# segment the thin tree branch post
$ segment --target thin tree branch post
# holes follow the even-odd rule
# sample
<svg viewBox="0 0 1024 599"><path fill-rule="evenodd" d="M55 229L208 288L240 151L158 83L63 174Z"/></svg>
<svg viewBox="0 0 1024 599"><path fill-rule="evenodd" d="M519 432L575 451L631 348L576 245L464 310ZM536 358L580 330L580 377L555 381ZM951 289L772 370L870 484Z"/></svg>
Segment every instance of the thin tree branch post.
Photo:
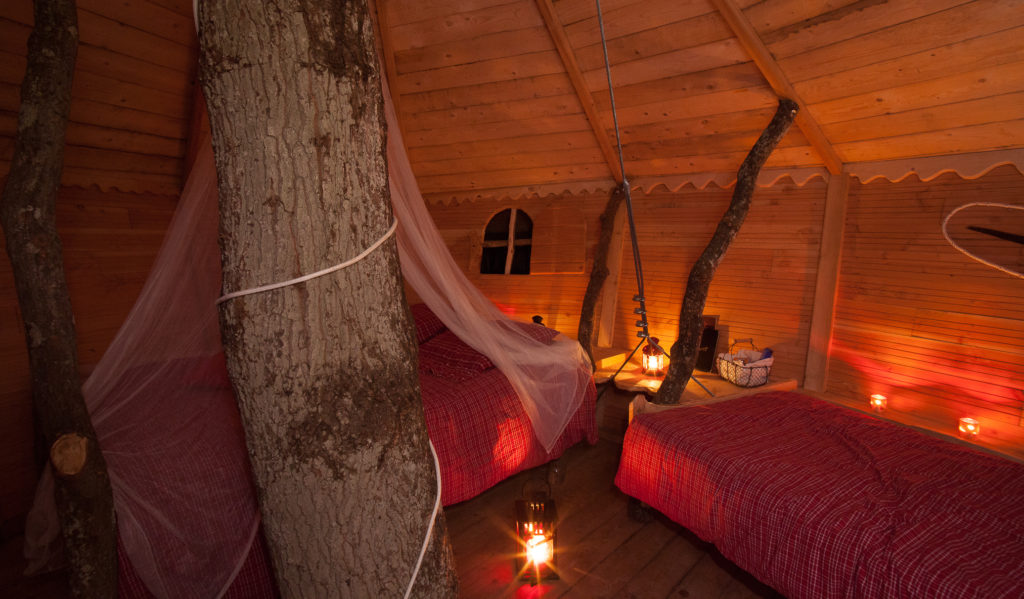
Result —
<svg viewBox="0 0 1024 599"><path fill-rule="evenodd" d="M611 193L608 201L600 218L601 230L600 236L596 249L588 285L583 299L577 337L578 341L587 353L593 368L595 364L593 354L593 342L596 307L605 282L610 273L607 262L617 214L625 197L623 185L619 184Z"/></svg>
<svg viewBox="0 0 1024 599"><path fill-rule="evenodd" d="M22 86L16 142L11 167L0 202L0 215L24 324L32 385L34 415L45 442L50 447L55 477L56 501L70 567L70 587L74 597L117 597L116 526L109 477L81 391L77 360L77 347L72 310L63 266L62 247L56 227L56 200L61 178L65 132L71 101L71 88L78 41L77 15L74 0L35 0L34 27L28 42L27 66Z"/></svg>
<svg viewBox="0 0 1024 599"><path fill-rule="evenodd" d="M695 367L702 329L702 316L712 278L730 244L737 234L749 210L758 175L768 157L784 136L793 122L798 110L797 103L783 97L773 118L748 154L738 171L737 180L729 207L721 219L710 241L691 269L688 279L680 314L678 338L672 346L669 369L653 402L660 404L678 404Z"/></svg>

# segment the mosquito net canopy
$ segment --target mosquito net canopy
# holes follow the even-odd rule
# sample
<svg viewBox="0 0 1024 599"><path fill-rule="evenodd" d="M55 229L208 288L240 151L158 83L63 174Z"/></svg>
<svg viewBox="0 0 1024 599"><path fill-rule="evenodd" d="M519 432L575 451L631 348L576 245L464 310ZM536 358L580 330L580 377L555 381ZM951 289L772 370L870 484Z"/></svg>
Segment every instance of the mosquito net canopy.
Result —
<svg viewBox="0 0 1024 599"><path fill-rule="evenodd" d="M160 598L219 597L228 588L246 558L258 529L259 517L239 416L224 364L215 302L221 291L216 174L208 133L191 172L164 242L139 299L83 390L110 473L121 539L128 558L151 593ZM549 451L581 402L589 381L589 361L578 342L562 337L547 345L525 334L472 285L453 260L425 206L403 146L395 112L385 82L384 93L387 116L389 177L402 271L407 283L454 333L493 361L512 382L541 444ZM37 568L52 559L60 544L49 470L45 471L26 530L26 552Z"/></svg>

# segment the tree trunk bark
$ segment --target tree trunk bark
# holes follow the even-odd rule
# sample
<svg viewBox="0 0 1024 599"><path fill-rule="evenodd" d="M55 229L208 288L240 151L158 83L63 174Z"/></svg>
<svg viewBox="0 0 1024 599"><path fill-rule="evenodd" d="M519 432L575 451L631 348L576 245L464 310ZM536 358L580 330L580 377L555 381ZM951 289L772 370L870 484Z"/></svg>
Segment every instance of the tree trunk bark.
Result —
<svg viewBox="0 0 1024 599"><path fill-rule="evenodd" d="M351 267L299 284L229 300L220 308L223 341L244 424L273 565L284 597L402 597L412 575L431 516L437 488L419 392L414 330L404 296L395 241L391 239ZM317 0L211 0L200 6L201 80L208 101L219 181L224 284L226 292L247 289L315 272L353 258L385 234L392 222L385 158L385 125L372 18L365 1ZM449 597L457 595L457 582L441 513L412 596Z"/></svg>
<svg viewBox="0 0 1024 599"><path fill-rule="evenodd" d="M601 230L600 238L595 251L594 260L587 288L583 299L577 339L590 358L592 367L596 364L593 355L593 342L595 315L597 303L605 282L610 273L607 265L608 255L615 224L615 219L624 198L623 186L619 184L612 192L600 218Z"/></svg>
<svg viewBox="0 0 1024 599"><path fill-rule="evenodd" d="M711 240L690 270L680 314L678 338L671 348L669 369L653 402L660 404L674 404L679 402L696 364L702 329L702 316L712 278L730 244L738 232L748 212L759 172L768 157L791 126L798 109L797 103L782 97L776 113L747 156L739 169L731 203L719 223Z"/></svg>
<svg viewBox="0 0 1024 599"><path fill-rule="evenodd" d="M71 103L71 88L78 41L77 18L74 0L35 0L34 27L29 39L27 68L22 86L16 141L10 172L4 187L0 212L25 331L31 372L34 416L45 443L51 450L57 506L70 567L70 588L75 597L117 597L116 530L112 494L106 468L82 394L77 361L77 345L72 311L63 266L61 242L56 229L56 199L61 177L65 129Z"/></svg>

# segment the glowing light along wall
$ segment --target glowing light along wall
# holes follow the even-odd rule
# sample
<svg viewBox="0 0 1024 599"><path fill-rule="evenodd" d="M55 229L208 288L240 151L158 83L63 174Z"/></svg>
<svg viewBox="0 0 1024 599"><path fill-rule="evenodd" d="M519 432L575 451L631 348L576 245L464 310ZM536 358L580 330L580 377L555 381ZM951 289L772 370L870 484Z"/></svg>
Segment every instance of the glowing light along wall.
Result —
<svg viewBox="0 0 1024 599"><path fill-rule="evenodd" d="M971 200L1024 204L1024 177L1011 167L1001 167L974 181L947 174L925 183L912 178L897 182L851 183L828 385L828 396L862 410L869 395L879 393L889 397L883 417L927 427L955 437L959 417L978 417L983 431L978 440L1024 457L1024 300L1024 282L972 261L947 244L939 231L943 215ZM755 192L751 212L713 279L705 313L719 316L722 351L731 339L748 337L776 351L772 377L803 380L826 190L824 180L814 177L801 186L786 179ZM688 187L676 192L637 193L634 198L652 333L668 346L675 340L683 291L690 266L706 245L732 193L712 185L702 191ZM538 214L563 202L586 224L586 269L590 267L606 194L431 206L431 211L458 262L471 265L488 218L499 209L516 207ZM547 324L574 336L588 272L510 277L478 274L466 269L487 296L525 321L533 314L545 314ZM637 342L633 321L635 282L629 243L624 244L614 339L616 347L633 347Z"/></svg>
<svg viewBox="0 0 1024 599"><path fill-rule="evenodd" d="M1024 455L1024 281L974 262L946 243L939 228L944 215L961 204L978 201L1024 204L1024 177L1011 167L1002 167L979 179L967 181L950 174L925 183L912 178L899 183L880 182L851 185L830 364L828 392L854 403L875 392L889 396L885 417L921 424L950 435L956 435L959 417L976 417L983 430L977 441ZM1006 259L1024 263L1023 246L1005 243Z"/></svg>

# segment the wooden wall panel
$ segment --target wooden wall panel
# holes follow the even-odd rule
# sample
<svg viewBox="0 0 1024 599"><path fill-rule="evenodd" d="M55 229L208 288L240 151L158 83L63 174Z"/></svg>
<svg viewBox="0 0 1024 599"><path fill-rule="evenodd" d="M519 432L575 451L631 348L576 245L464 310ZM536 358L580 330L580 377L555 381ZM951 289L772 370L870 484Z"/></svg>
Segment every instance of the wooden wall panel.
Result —
<svg viewBox="0 0 1024 599"><path fill-rule="evenodd" d="M182 185L183 161L192 106L197 51L190 4L179 0L131 0L112 4L103 0L84 0L78 3L80 38L73 88L70 120L67 128L65 186L94 186L108 190L177 195ZM11 0L0 4L0 179L6 175L13 150L13 137L27 50L26 44L33 20L31 0Z"/></svg>
<svg viewBox="0 0 1024 599"><path fill-rule="evenodd" d="M607 196L575 197L567 194L562 196L536 197L521 199L430 206L430 211L458 264L465 269L470 280L491 300L514 319L528 321L535 314L543 316L545 324L573 338L577 331L582 300L589 280L589 269L600 228L598 220ZM576 273L516 275L479 275L479 248L485 226L492 216L505 208L517 208L525 211L534 222L534 244L554 249L565 240L549 235L553 231L540 220L553 215L561 220L570 209L575 223L572 228L572 238L585 246L574 250L573 270L584 255L586 260L585 271Z"/></svg>
<svg viewBox="0 0 1024 599"><path fill-rule="evenodd" d="M788 378L802 378L815 280L818 246L825 196L825 184L817 178L803 187L785 183L757 191L750 217L723 263L712 286L706 313L719 315L731 338L753 337L761 347L771 346L777 351L776 376ZM553 200L572 205L587 226L586 271L578 275L482 276L470 271L470 278L490 299L517 318L527 319L534 314L545 315L547 323L571 336L575 336L582 299L587 284L599 228L598 217L608 197L602 194L488 203L465 203L449 206L433 205L430 211L461 265L471 250L469 245L496 211L508 207L521 208L537 218ZM702 251L731 196L731 190L718 189L703 191L689 189L676 193L637 194L634 198L652 333L669 344L675 339L683 290L692 260ZM636 345L632 299L636 288L630 244L626 242L613 343L617 348Z"/></svg>
<svg viewBox="0 0 1024 599"><path fill-rule="evenodd" d="M103 354L134 302L148 273L176 204L176 196L142 195L64 187L59 192L57 218L63 245L65 268L76 324L80 368L83 376L89 373ZM29 374L23 329L9 263L4 252L0 260L0 368L0 524L23 515L28 509L34 489L36 470L34 458Z"/></svg>
<svg viewBox="0 0 1024 599"><path fill-rule="evenodd" d="M758 188L753 197L752 210L717 271L709 291L705 314L719 316L721 351L735 338L753 338L759 348L772 347L776 355L773 377L803 379L826 190L826 183L816 178L802 187L783 182L770 188ZM633 198L651 332L668 347L677 337L679 312L690 266L706 245L730 199L733 190L715 188L696 190L689 188L677 193L659 193ZM634 313L636 286L631 248L626 244L616 320L615 346L632 348L637 343Z"/></svg>
<svg viewBox="0 0 1024 599"><path fill-rule="evenodd" d="M977 417L982 423L982 443L1024 458L1024 282L971 260L944 241L940 228L943 217L961 204L978 201L1024 205L1024 177L1011 167L1002 167L973 182L948 173L926 184L912 178L896 184L885 182L851 186L827 393L862 409L869 394L882 393L889 397L886 417L953 435L959 416ZM1020 260L1020 247L1005 241L1004 246L1009 261ZM1004 221L1011 229L1020 219Z"/></svg>

